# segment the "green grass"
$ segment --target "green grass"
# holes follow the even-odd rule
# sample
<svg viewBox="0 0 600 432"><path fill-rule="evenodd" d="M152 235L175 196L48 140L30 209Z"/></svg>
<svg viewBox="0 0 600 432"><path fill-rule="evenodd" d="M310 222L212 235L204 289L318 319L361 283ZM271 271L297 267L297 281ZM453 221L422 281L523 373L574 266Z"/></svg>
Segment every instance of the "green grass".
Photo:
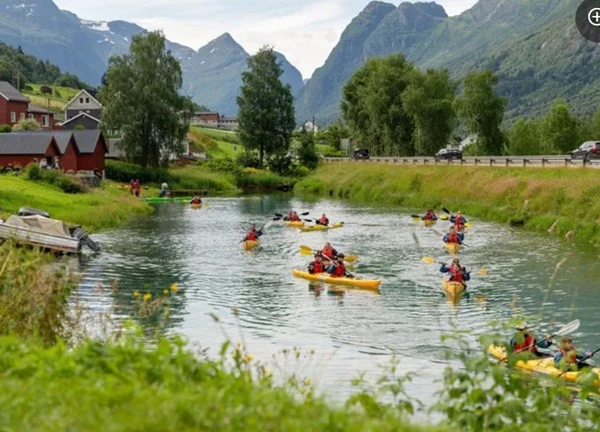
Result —
<svg viewBox="0 0 600 432"><path fill-rule="evenodd" d="M48 99L50 99L50 110L57 112L62 111L64 107L80 90L69 88L49 85L48 87L53 88L53 93L50 95L41 94L40 87L43 85L37 84L28 84L34 91L30 91L24 90L23 93L30 99L32 104L45 108L48 108Z"/></svg>
<svg viewBox="0 0 600 432"><path fill-rule="evenodd" d="M0 366L2 370L0 402L4 408L0 417L0 429L15 431L233 431L287 431L291 432L322 431L399 431L404 432L441 430L437 428L423 428L409 425L392 409L372 409L368 412L350 407L334 408L304 389L311 387L300 383L294 397L293 389L275 387L263 371L251 376L249 370L254 366L240 360L237 367L227 368L219 361L201 361L180 343L161 340L153 350L131 337L118 344L105 344L98 342L85 342L71 350L60 344L49 348L7 337L0 339Z"/></svg>
<svg viewBox="0 0 600 432"><path fill-rule="evenodd" d="M229 133L205 128L195 127L191 127L188 136L191 140L191 144L195 149L206 153L209 158L217 159L220 158L228 158L235 159L237 155L242 149L237 135L233 133ZM237 152L233 149L237 146Z"/></svg>
<svg viewBox="0 0 600 432"><path fill-rule="evenodd" d="M48 211L53 218L60 219L72 224L81 225L87 230L92 232L117 226L134 218L148 214L152 211L151 207L142 201L131 196L128 191L116 183L108 181L103 182L102 187L93 189L86 193L74 194L68 194L63 192L57 187L40 182L31 181L11 175L1 175L0 180L0 199L1 213L4 219L11 214L15 214L20 207L32 207Z"/></svg>
<svg viewBox="0 0 600 432"><path fill-rule="evenodd" d="M312 194L423 208L432 207L439 209L443 206L481 219L506 223L523 223L525 227L538 231L548 231L556 221L555 234L563 236L572 231L577 241L600 245L600 177L596 170L573 169L497 168L493 169L482 167L420 167L380 165L353 163L325 164L311 176L297 183L294 190L300 194Z"/></svg>
<svg viewBox="0 0 600 432"><path fill-rule="evenodd" d="M182 168L170 169L169 172L175 182L171 189L191 189L206 190L213 194L219 193L222 194L236 194L240 192L236 185L235 177L231 174L213 171L196 166L189 166Z"/></svg>

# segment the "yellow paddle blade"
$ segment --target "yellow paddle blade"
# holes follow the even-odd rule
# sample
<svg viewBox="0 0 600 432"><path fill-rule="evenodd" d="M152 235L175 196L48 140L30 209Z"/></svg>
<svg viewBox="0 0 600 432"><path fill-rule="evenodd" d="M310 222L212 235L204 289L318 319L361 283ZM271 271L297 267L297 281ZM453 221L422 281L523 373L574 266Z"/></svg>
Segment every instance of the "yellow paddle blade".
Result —
<svg viewBox="0 0 600 432"><path fill-rule="evenodd" d="M442 220L449 220L449 216L447 215L441 215L440 218Z"/></svg>
<svg viewBox="0 0 600 432"><path fill-rule="evenodd" d="M313 253L312 252L310 249L300 249L300 254L303 255L308 256L312 256Z"/></svg>
<svg viewBox="0 0 600 432"><path fill-rule="evenodd" d="M434 258L426 256L422 260L423 262L428 264L432 264L436 263L436 260Z"/></svg>
<svg viewBox="0 0 600 432"><path fill-rule="evenodd" d="M349 256L345 256L344 260L347 262L351 263L356 262L359 258L359 256L357 255L347 255Z"/></svg>
<svg viewBox="0 0 600 432"><path fill-rule="evenodd" d="M487 275L488 274L488 270L484 268L482 268L481 270L480 268L479 274L483 276Z"/></svg>
<svg viewBox="0 0 600 432"><path fill-rule="evenodd" d="M472 224L470 222L466 222L468 223L465 223L465 227L472 227Z"/></svg>

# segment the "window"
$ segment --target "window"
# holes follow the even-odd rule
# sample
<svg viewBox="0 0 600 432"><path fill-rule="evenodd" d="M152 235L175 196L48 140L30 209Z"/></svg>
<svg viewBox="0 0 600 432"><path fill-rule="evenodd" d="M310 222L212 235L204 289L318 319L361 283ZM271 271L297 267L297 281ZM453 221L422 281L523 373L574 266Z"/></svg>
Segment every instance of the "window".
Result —
<svg viewBox="0 0 600 432"><path fill-rule="evenodd" d="M85 99L85 103L88 104L90 103L90 101L89 97L86 97Z"/></svg>
<svg viewBox="0 0 600 432"><path fill-rule="evenodd" d="M84 103L84 99L82 96L79 100L80 104L83 104Z"/></svg>
<svg viewBox="0 0 600 432"><path fill-rule="evenodd" d="M11 112L10 115L10 122L12 123L16 123L16 114L15 112Z"/></svg>
<svg viewBox="0 0 600 432"><path fill-rule="evenodd" d="M28 118L33 120L34 118L34 114L30 114L32 113L28 114Z"/></svg>
<svg viewBox="0 0 600 432"><path fill-rule="evenodd" d="M48 127L49 125L49 116L47 115L42 115L42 126L44 127Z"/></svg>
<svg viewBox="0 0 600 432"><path fill-rule="evenodd" d="M20 120L25 120L25 113L20 113Z"/></svg>

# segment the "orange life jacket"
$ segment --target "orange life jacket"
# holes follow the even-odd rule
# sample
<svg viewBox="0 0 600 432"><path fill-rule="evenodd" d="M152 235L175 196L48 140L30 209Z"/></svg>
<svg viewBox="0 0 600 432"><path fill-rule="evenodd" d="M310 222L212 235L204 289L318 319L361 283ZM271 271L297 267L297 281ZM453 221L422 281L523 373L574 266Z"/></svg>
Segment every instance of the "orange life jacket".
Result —
<svg viewBox="0 0 600 432"><path fill-rule="evenodd" d="M434 220L434 215L435 214L427 212L424 218L424 220L428 221L433 220Z"/></svg>
<svg viewBox="0 0 600 432"><path fill-rule="evenodd" d="M535 344L535 340L533 336L529 334L525 334L522 342L521 343L517 343L515 339L515 345L513 348L513 353L528 351L535 353L537 350L534 344Z"/></svg>
<svg viewBox="0 0 600 432"><path fill-rule="evenodd" d="M329 220L325 217L321 217L319 220L319 224L323 225L327 225L329 224Z"/></svg>
<svg viewBox="0 0 600 432"><path fill-rule="evenodd" d="M457 244L455 243L460 243L460 240L458 234L454 233L452 234L448 234L448 243L452 243Z"/></svg>
<svg viewBox="0 0 600 432"><path fill-rule="evenodd" d="M201 200L199 198L195 198L192 200L192 204L201 204Z"/></svg>
<svg viewBox="0 0 600 432"><path fill-rule="evenodd" d="M330 259L334 259L335 257L334 249L332 248L327 248L322 250L322 255Z"/></svg>
<svg viewBox="0 0 600 432"><path fill-rule="evenodd" d="M463 272L461 268L454 266L453 265L450 269L451 278L450 280L454 282L457 282L462 283L464 280Z"/></svg>
<svg viewBox="0 0 600 432"><path fill-rule="evenodd" d="M333 277L344 277L346 273L345 265L341 263L336 263L334 270L332 274Z"/></svg>
<svg viewBox="0 0 600 432"><path fill-rule="evenodd" d="M325 272L325 267L323 263L324 262L320 262L314 261L312 264L314 273L321 273Z"/></svg>
<svg viewBox="0 0 600 432"><path fill-rule="evenodd" d="M296 222L300 220L298 216L299 215L292 215L290 219L292 220L290 221Z"/></svg>
<svg viewBox="0 0 600 432"><path fill-rule="evenodd" d="M577 364L577 354L575 350L566 351L566 349L562 348L560 348L560 352L561 352L566 363L571 364Z"/></svg>
<svg viewBox="0 0 600 432"><path fill-rule="evenodd" d="M246 237L246 240L249 241L254 241L258 240L258 238L254 231L250 231Z"/></svg>

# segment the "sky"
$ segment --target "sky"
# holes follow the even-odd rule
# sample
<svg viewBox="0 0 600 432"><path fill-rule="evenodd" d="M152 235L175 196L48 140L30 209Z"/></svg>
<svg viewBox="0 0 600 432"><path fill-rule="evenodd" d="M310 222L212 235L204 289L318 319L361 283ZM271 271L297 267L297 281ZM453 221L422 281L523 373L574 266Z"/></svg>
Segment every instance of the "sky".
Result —
<svg viewBox="0 0 600 432"><path fill-rule="evenodd" d="M54 0L59 7L73 12L83 19L108 21L121 20L133 22L149 30L162 30L169 40L197 49L224 33L229 32L235 40L251 54L264 45L271 45L286 56L291 63L299 69L304 78L309 78L317 67L322 65L337 42L343 30L356 15L368 4L370 0L144 0ZM449 15L456 15L474 5L477 0L437 0L446 10Z"/></svg>

